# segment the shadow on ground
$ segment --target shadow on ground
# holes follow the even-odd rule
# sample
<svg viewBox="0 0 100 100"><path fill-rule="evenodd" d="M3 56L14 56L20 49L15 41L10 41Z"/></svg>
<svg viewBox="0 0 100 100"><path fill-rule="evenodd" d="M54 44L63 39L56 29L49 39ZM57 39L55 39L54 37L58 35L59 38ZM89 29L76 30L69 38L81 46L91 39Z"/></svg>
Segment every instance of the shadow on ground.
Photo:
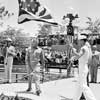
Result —
<svg viewBox="0 0 100 100"><path fill-rule="evenodd" d="M59 100L72 100L74 99L63 97L65 96L59 96L62 98Z"/></svg>
<svg viewBox="0 0 100 100"><path fill-rule="evenodd" d="M67 78L67 75L66 74L58 73L57 74L55 73L51 74L53 73L46 73L43 78L42 74L40 77L41 77L41 84L43 82L47 82L56 80L63 79ZM22 80L19 82L24 82L28 81L28 78L27 77ZM33 82L34 84L34 79Z"/></svg>
<svg viewBox="0 0 100 100"><path fill-rule="evenodd" d="M26 94L31 94L36 95L36 93L35 92L31 92L30 90L30 92L24 91L19 91L15 93L19 94L17 93Z"/></svg>
<svg viewBox="0 0 100 100"><path fill-rule="evenodd" d="M7 96L3 94L0 95L0 100L34 100L32 99L21 97L17 96L19 95L13 96Z"/></svg>

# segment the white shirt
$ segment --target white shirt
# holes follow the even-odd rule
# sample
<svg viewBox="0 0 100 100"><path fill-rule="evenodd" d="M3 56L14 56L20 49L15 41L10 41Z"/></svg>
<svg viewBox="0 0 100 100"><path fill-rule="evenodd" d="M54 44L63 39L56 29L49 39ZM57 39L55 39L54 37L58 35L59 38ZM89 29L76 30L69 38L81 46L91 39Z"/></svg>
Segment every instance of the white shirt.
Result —
<svg viewBox="0 0 100 100"><path fill-rule="evenodd" d="M15 56L15 50L14 46L9 46L11 47L7 47L7 56Z"/></svg>
<svg viewBox="0 0 100 100"><path fill-rule="evenodd" d="M86 72L88 71L88 65L89 53L89 48L85 45L81 48L80 53L84 48L85 52L84 55L79 58L79 73Z"/></svg>

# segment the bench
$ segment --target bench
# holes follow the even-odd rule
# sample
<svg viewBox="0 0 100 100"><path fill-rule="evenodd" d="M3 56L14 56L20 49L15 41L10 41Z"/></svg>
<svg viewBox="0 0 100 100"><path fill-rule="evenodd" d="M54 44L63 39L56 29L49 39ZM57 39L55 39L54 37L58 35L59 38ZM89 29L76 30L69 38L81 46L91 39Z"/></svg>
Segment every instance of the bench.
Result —
<svg viewBox="0 0 100 100"><path fill-rule="evenodd" d="M45 68L48 73L49 69L59 69L59 73L63 72L62 71L62 69L63 69L67 70L68 64L66 63L54 63L50 62L52 63L48 62L50 63L45 63Z"/></svg>

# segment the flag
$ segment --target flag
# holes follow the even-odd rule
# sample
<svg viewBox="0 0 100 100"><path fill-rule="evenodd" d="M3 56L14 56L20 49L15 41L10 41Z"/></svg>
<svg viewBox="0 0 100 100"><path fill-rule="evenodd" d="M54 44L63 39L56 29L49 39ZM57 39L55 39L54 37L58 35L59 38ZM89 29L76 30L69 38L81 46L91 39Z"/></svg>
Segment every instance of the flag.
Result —
<svg viewBox="0 0 100 100"><path fill-rule="evenodd" d="M18 0L19 4L19 9L18 24L19 24L29 21L33 21L31 20L36 21L44 22L56 25L57 25L59 24L55 22L52 16L47 8L40 4L41 3L37 0Z"/></svg>

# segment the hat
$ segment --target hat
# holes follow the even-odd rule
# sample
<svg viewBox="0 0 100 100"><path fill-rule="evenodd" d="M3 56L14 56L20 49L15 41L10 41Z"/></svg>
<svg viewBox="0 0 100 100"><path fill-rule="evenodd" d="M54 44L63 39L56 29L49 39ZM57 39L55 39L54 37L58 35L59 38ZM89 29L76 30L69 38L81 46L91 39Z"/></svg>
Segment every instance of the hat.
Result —
<svg viewBox="0 0 100 100"><path fill-rule="evenodd" d="M79 35L78 38L78 40L86 39L88 38L84 35Z"/></svg>
<svg viewBox="0 0 100 100"><path fill-rule="evenodd" d="M8 38L5 40L11 42L13 41L9 38Z"/></svg>

